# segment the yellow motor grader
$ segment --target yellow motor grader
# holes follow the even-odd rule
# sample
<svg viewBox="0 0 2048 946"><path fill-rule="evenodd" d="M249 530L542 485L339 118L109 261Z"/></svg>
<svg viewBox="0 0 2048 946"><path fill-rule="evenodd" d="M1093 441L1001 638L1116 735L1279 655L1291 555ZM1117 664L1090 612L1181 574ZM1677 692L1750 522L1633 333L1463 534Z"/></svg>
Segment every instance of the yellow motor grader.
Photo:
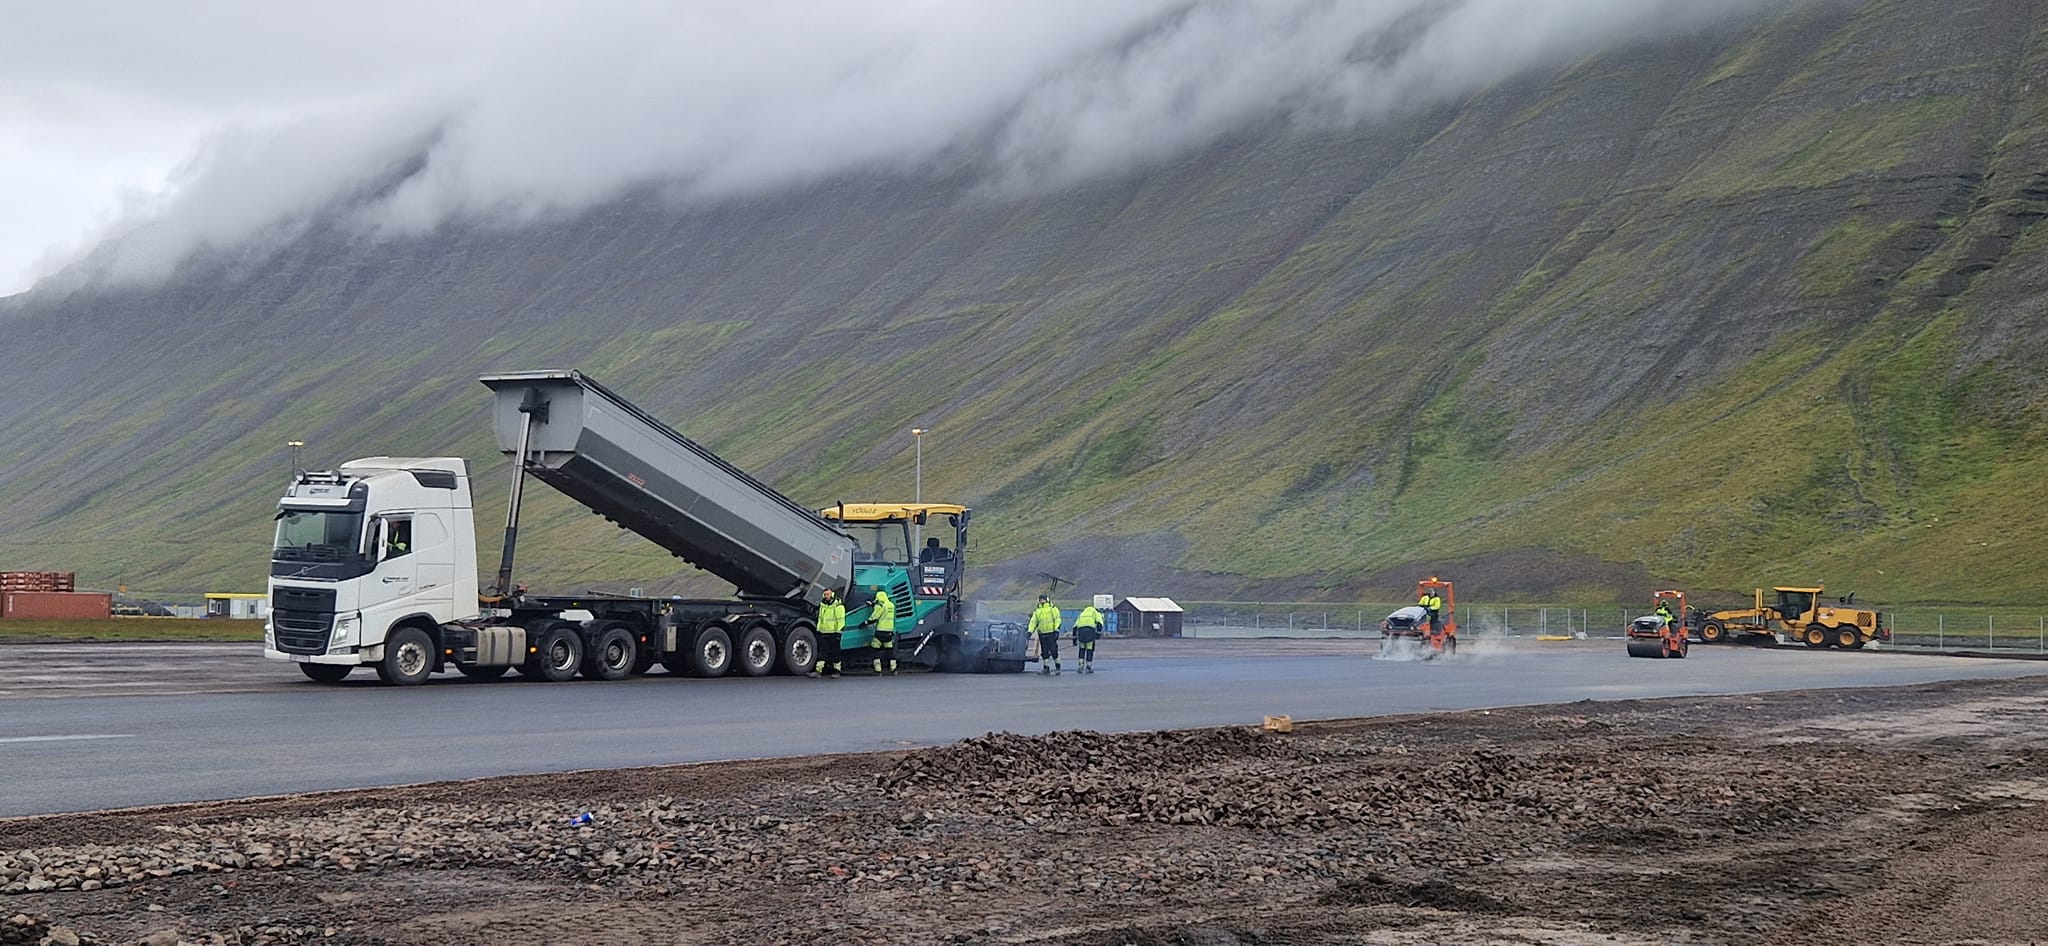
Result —
<svg viewBox="0 0 2048 946"><path fill-rule="evenodd" d="M1823 586L1805 587L1774 587L1775 601L1766 605L1762 588L1755 590L1751 607L1707 612L1698 615L1697 632L1701 641L1708 644L1765 638L1775 641L1781 633L1812 648L1833 647L1848 649L1862 648L1871 641L1890 641L1891 633L1876 611L1852 607L1853 593L1843 597L1833 606L1822 602Z"/></svg>

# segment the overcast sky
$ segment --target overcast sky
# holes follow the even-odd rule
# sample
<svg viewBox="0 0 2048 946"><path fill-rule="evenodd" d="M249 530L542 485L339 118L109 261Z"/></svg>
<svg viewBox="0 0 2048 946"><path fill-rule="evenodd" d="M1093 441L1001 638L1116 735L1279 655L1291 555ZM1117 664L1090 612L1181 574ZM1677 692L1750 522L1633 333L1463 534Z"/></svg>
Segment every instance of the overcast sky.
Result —
<svg viewBox="0 0 2048 946"><path fill-rule="evenodd" d="M0 0L0 294L12 293L105 243L95 260L113 279L156 279L200 249L283 239L314 216L335 214L366 233L414 233L453 219L520 220L568 212L651 187L684 204L806 183L853 169L913 174L978 166L991 193L1023 192L1143 167L1251 122L1281 117L1304 128L1369 122L1408 105L1463 96L1521 70L1549 67L1622 43L1711 26L1801 0L685 0L370 0L325 4L246 0Z"/></svg>

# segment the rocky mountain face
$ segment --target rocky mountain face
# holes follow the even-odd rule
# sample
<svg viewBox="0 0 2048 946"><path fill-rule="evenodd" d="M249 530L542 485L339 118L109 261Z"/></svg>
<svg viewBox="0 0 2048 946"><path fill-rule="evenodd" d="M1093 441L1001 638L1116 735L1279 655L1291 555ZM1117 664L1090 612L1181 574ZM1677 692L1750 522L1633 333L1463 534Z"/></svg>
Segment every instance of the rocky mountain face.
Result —
<svg viewBox="0 0 2048 946"><path fill-rule="evenodd" d="M1638 46L1509 82L1457 103L1338 133L1259 128L1144 173L1029 198L986 197L971 175L845 178L775 197L683 210L651 194L566 220L376 241L333 226L188 266L169 285L120 288L61 280L0 303L0 417L15 443L0 471L0 567L78 570L81 584L179 591L261 588L272 511L295 437L313 466L372 454L469 456L487 536L511 475L490 439L483 371L576 366L807 504L910 494L913 426L924 425L923 495L976 507L975 561L985 594L1024 594L1049 571L1104 591L1204 599L1337 600L1392 594L1426 571L1457 578L1463 596L1636 600L1657 582L1714 590L1813 580L1883 601L2048 601L2031 514L2048 503L2042 360L2048 345L2048 3L2021 1L1804 3L1735 31ZM543 490L531 492L522 571L536 586L698 588L689 569Z"/></svg>

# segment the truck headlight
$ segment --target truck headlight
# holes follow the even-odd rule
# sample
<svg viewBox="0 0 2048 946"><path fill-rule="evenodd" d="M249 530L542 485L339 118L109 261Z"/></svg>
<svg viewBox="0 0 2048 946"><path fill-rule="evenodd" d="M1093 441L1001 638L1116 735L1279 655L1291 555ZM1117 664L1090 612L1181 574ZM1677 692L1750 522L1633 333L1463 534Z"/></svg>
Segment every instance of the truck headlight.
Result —
<svg viewBox="0 0 2048 946"><path fill-rule="evenodd" d="M358 613L352 612L344 615L337 616L330 640L330 650L348 646L356 639L359 631L360 617Z"/></svg>

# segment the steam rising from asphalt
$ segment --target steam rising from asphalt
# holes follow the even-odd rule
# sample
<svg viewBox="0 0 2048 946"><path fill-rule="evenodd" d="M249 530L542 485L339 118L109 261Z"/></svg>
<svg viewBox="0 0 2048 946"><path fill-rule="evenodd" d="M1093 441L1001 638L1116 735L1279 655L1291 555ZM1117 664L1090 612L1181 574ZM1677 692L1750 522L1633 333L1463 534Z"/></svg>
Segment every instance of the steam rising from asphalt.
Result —
<svg viewBox="0 0 2048 946"><path fill-rule="evenodd" d="M258 74L210 83L180 74L237 122L214 131L160 192L132 197L81 271L121 281L161 279L197 252L274 245L322 219L371 235L418 234L452 221L524 222L570 214L635 194L657 194L683 207L768 193L852 173L967 176L984 196L1020 195L1141 169L1242 130L1343 128L1471 94L1507 77L1640 40L1711 27L1802 0L1049 0L999 5L913 0L746 0L669 4L644 0L342 5L363 23L336 21L337 39L297 35L289 22L252 36L250 18L336 15L297 5L218 0L191 5L133 5L129 18L160 17L194 47L164 61L163 70L201 70L217 59ZM364 53L356 27L411 36L360 72L347 64ZM144 62L101 77L117 93L162 84ZM284 46L259 63L229 53L252 42Z"/></svg>

